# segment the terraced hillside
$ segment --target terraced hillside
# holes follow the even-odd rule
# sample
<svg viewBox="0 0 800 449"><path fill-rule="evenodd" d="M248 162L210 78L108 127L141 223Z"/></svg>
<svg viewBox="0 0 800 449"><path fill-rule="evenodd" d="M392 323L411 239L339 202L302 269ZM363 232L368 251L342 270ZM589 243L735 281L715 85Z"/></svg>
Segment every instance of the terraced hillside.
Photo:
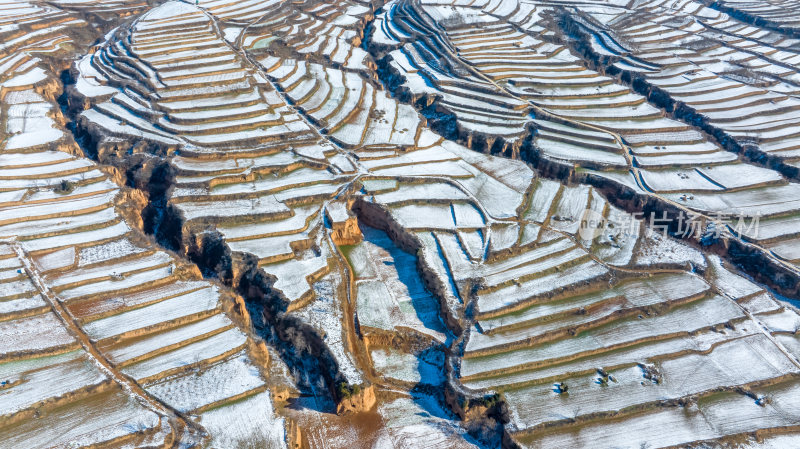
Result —
<svg viewBox="0 0 800 449"><path fill-rule="evenodd" d="M3 5L2 99L0 173L0 447L178 447L794 447L800 439L800 359L796 217L794 37L771 26L786 19L758 6L696 3L394 0L384 4L361 1L173 1L150 3L122 1ZM681 242L678 214L697 225ZM742 223L721 220L734 211Z"/></svg>
<svg viewBox="0 0 800 449"><path fill-rule="evenodd" d="M784 30L797 36L798 22L797 18L793 13L796 6L793 2L783 1L751 2L747 1L723 1L716 4L711 4L717 9L729 13L745 23L750 23L770 29L782 28Z"/></svg>
<svg viewBox="0 0 800 449"><path fill-rule="evenodd" d="M688 120L701 124L702 128L731 149L777 169L792 180L797 180L797 68L797 62L800 58L796 48L796 40L776 31L761 30L738 21L727 15L696 5L670 11L655 3L651 8L652 12L663 11L673 17L661 23L642 21L642 12L630 14L610 9L604 18L615 15L607 32L596 26L598 20L590 16L582 27L585 39L599 39L600 34L635 47L632 51L618 45L619 54L596 47L597 56L603 55L609 71L625 73L641 82L641 89L667 99L668 108ZM763 233L747 233L746 238L763 246L778 257L796 265L796 237L792 229L795 211L789 202L781 201L782 205L771 210L763 207ZM709 195L704 194L686 202L693 209L716 213L724 208L720 205L713 205ZM697 26L686 26L689 14L698 19ZM759 187L769 185L767 178L762 178ZM717 177L716 182L724 186L727 182ZM777 181L778 177L773 173L767 177ZM751 180L758 180L759 176L754 173ZM721 165L723 171L732 169ZM769 173L759 168L760 173Z"/></svg>
<svg viewBox="0 0 800 449"><path fill-rule="evenodd" d="M131 193L122 191L95 163L78 156L80 150L63 124L65 120L55 101L58 82L39 55L62 51L77 43L51 23L49 33L21 43L5 58L2 89L3 149L0 158L0 231L2 259L0 333L2 382L2 447L108 446L165 447L202 444L229 446L244 438L281 444L284 440L283 422L274 416L268 386L281 384L282 380L265 378L271 363L265 348L247 335L249 322L242 302L225 289L202 279L197 268L157 248L122 217ZM46 17L67 24L80 20L49 10Z"/></svg>
<svg viewBox="0 0 800 449"><path fill-rule="evenodd" d="M655 3L578 7L567 5L503 2L461 6L397 1L387 5L377 19L371 48L387 71L384 77L404 91L412 90L411 100L424 96L446 99L445 91L426 92L435 77L431 71L440 70L445 59L451 72L466 71L471 75L455 82L469 84L474 76L535 108L531 125L536 130L522 156L550 172L561 173L580 167L577 177L604 188L611 183L611 190L627 190L626 196L670 210L671 221L681 212L695 221L717 221L746 243L737 252L759 252L779 271L797 272L796 236L790 224L797 213L796 171L791 165L791 140L795 131L791 49L772 55L786 62L755 62L759 50L740 51L754 66L735 66L735 47L723 54L712 42L737 42L741 39L673 15L689 14L701 22L712 15L714 25L728 17L698 4L667 10ZM761 73L771 71L769 89L735 82L746 72ZM408 63L409 49L423 44L430 50L425 57ZM710 87L714 75L703 67L716 72L739 72L739 78L721 78L719 87ZM706 54L696 59L687 56L695 47L725 55L715 60ZM622 24L636 34L626 36L600 23ZM470 119L453 110L445 113L460 126ZM752 232L754 221L763 222L766 232ZM424 44L431 35L444 42L436 46ZM453 137L469 145L470 138L457 131ZM476 148L503 152L496 144ZM692 93L694 81L700 91ZM517 58L525 53L524 64ZM444 120L434 114L432 120Z"/></svg>

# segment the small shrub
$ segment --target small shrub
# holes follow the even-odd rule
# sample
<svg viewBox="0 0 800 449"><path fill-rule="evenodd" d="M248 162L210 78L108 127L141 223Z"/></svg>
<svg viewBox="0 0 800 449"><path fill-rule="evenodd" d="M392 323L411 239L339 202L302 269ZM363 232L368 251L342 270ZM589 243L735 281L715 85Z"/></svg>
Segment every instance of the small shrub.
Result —
<svg viewBox="0 0 800 449"><path fill-rule="evenodd" d="M71 181L67 180L62 180L54 187L54 192L60 194L68 194L74 190L75 186Z"/></svg>

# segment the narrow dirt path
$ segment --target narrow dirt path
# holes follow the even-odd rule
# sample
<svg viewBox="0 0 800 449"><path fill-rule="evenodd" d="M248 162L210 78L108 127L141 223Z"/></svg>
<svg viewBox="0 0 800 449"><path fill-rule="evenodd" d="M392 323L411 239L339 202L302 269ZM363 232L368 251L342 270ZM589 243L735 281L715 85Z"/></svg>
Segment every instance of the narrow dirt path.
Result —
<svg viewBox="0 0 800 449"><path fill-rule="evenodd" d="M176 411L150 395L139 384L120 372L116 368L96 347L89 337L65 308L55 293L50 290L43 280L36 265L27 253L16 240L6 241L15 252L24 266L26 272L41 295L47 302L55 314L71 334L75 337L92 360L100 369L103 373L120 385L127 394L146 408L163 417L167 417L170 423L175 440L173 444L177 447L193 447L202 446L207 439L207 433L204 428L195 422L185 418Z"/></svg>

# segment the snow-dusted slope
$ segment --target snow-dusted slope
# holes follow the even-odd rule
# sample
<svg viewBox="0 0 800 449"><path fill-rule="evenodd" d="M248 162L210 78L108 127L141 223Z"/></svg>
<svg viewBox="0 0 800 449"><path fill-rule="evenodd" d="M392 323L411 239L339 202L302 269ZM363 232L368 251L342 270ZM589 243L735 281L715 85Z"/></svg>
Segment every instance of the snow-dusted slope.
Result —
<svg viewBox="0 0 800 449"><path fill-rule="evenodd" d="M613 78L610 67L646 75L637 82L662 86L667 95L708 113L722 129L749 113L750 101L793 119L790 43L728 22L736 20L695 3L472 1L313 2L203 0L146 5L135 1L77 2L0 6L6 37L0 55L3 138L0 148L0 422L0 447L88 446L329 447L631 447L737 443L785 446L797 441L800 315L794 307L705 250L667 236L640 212L689 211L700 221L737 206L751 216L763 212L769 237L746 236L766 258L789 268L771 283L791 292L796 184L775 170L738 157L699 124L671 116L627 78ZM759 87L745 79L717 76L728 49L679 50L687 35L703 32L774 62L766 66L749 57L753 70L770 71L784 82ZM101 36L90 50L73 60L63 103L55 102L61 87L45 51L59 61ZM12 23L24 18L54 22L27 30ZM721 253L739 238L726 232L713 249ZM287 378L297 384L300 396L285 404ZM729 101L710 94L729 91ZM652 17L668 10L669 21Z"/></svg>
<svg viewBox="0 0 800 449"><path fill-rule="evenodd" d="M73 155L81 152L63 125L63 118L54 98L57 91L55 76L36 55L53 51L70 40L69 29L58 35L59 25L48 30L56 36L37 37L32 32L6 57L1 80L3 142L0 147L0 295L0 368L3 384L0 390L0 444L4 447L54 447L98 445L160 447L251 437L228 425L203 428L204 411L214 409L213 416L222 415L232 401L258 396L265 412L251 417L270 439L284 442L282 421L273 416L266 380L251 357L263 357L248 336L231 321L230 315L247 324L234 308L232 295L201 279L196 269L157 248L123 219L118 206L127 198L94 162ZM78 23L79 19L61 18L56 10L46 14L56 23ZM32 6L22 16L33 20L36 9Z"/></svg>

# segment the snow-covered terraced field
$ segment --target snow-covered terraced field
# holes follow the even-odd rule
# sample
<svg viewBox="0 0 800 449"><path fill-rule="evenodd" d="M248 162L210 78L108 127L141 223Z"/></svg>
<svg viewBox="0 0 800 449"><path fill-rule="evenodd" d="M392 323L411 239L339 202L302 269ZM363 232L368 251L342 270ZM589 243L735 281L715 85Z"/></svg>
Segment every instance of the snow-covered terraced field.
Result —
<svg viewBox="0 0 800 449"><path fill-rule="evenodd" d="M369 82L357 74L336 69L326 68L322 65L293 59L283 60L269 56L260 62L270 78L274 79L287 96L300 109L318 126L328 131L332 140L345 147L356 148L369 145L389 145L401 147L413 146L421 124L416 111L410 106L392 101L385 92L376 91Z"/></svg>
<svg viewBox="0 0 800 449"><path fill-rule="evenodd" d="M262 11L257 17L250 17L246 29L233 30L231 34L238 33L236 38L243 48L257 54L273 48L290 49L305 58L320 61L338 68L357 70L364 70L374 67L365 50L360 47L365 24L372 18L373 4L362 0L334 1L327 0L318 2L294 3L272 1L266 2L255 2ZM220 6L207 8L215 17L227 22L236 23L237 19L228 17L229 12L223 12ZM253 8L240 8L248 2L234 2L242 13ZM212 3L222 3L218 0Z"/></svg>
<svg viewBox="0 0 800 449"><path fill-rule="evenodd" d="M410 329L440 343L445 343L447 330L439 317L439 303L426 289L423 280L416 273L414 257L398 248L384 232L371 228L365 227L361 229L365 240L348 250L347 258L353 269L353 274L356 280L357 298L357 316L361 331L368 335L371 329L387 332L392 332Z"/></svg>
<svg viewBox="0 0 800 449"><path fill-rule="evenodd" d="M461 67L464 72L455 83L466 83L475 78L534 108L536 134L531 145L545 160L588 168L598 175L647 195L654 195L689 213L698 212L710 217L737 213L747 221L759 217L773 222L797 214L794 153L796 127L796 68L800 55L794 53L793 40L775 31L759 32L722 13L691 2L682 2L680 8L661 2L648 2L631 9L618 6L561 8L542 2L509 2L503 9L491 2L444 6L439 2L415 6L410 2L391 2L378 17L371 46L388 66L390 84L398 77L405 87L424 73L446 66ZM787 226L782 232L775 225L769 238L761 238L753 232L736 232L791 270L796 270L799 240ZM622 81L586 67L571 42L551 36L553 31L583 30L585 38L581 41L609 74L623 74ZM403 48L426 45L432 56L404 65ZM502 147L482 146L462 137L470 147L502 152ZM759 150L764 156L737 156ZM426 44L435 35L438 45ZM465 119L454 113L457 124Z"/></svg>
<svg viewBox="0 0 800 449"><path fill-rule="evenodd" d="M171 2L138 20L129 35L112 36L93 57L78 64L79 84L86 83L92 108L83 113L84 126L96 137L121 130L96 116L119 105L134 114L143 133L126 136L133 144L138 136L172 153L176 185L167 198L190 230L214 227L232 252L253 255L297 316L312 322L326 302L336 273L351 273L349 293L356 315L356 339L363 339L373 356L351 360L345 353L362 347L346 327L317 323L351 382L377 374L393 385L404 385L416 375L397 373L382 356L389 335L421 335L429 346L402 349L416 359L418 373L432 372L423 355L449 340L448 334L464 332L464 348L452 354L457 381L473 391L504 391L512 420L507 430L524 439L555 418L535 419L521 410L534 393L511 393L541 387L557 402L564 397L552 391L552 383L602 370L639 370L652 378L649 367L685 354L713 364L714 348L749 340L767 346L777 361L752 362L761 374L733 376L727 384L702 371L693 391L674 389L674 401L727 389L778 382L797 370L797 360L770 334L761 333L757 313L779 313L782 306L761 288L741 298L725 293L717 270L697 251L643 229L645 224L612 205L595 188L540 179L522 163L481 155L432 133L417 113L380 89L358 69L300 57L303 48L290 44L293 56L259 46L256 59L235 51L248 43L214 27L214 13ZM634 169L641 189L660 195L753 195L754 189L789 190L794 186L774 171L742 163L687 124L675 121L619 82L583 67L567 47L547 42L532 8L463 23L448 19L454 10L461 18L484 15L479 8L430 7L428 19L406 2L385 7L375 24L395 30L373 38L382 45L399 48L389 55L396 74L405 74L405 89L421 72L442 103L463 127L469 116L516 114L516 132L507 134L487 128L474 135L498 137L510 152L518 150L529 126L537 127L536 143L549 158L573 161L578 148L591 169ZM156 67L156 74L135 73L114 67L116 54L125 50L126 65L151 66L158 53L126 46L144 41L158 28L169 29L170 53L187 41L218 49L219 58L255 80L260 99L246 107L249 112L262 106L277 118L265 127L270 139L243 141L222 151L214 140L192 140L197 128L169 125L170 113L160 114L165 71L187 78L181 66ZM186 90L176 102L193 106L209 134L233 125L211 103L215 88ZM329 236L351 214L338 212L345 194L357 219L384 231L362 226L363 242L348 248ZM648 396L647 386L632 382L628 402L606 411L633 409L655 414L665 395ZM149 380L170 372L174 358L167 353L151 361L130 363L128 371ZM190 344L212 356L237 350L234 336L222 331L212 337L219 345ZM142 103L121 102L129 83L138 84ZM416 250L425 280L404 273L416 269L405 251ZM440 13L446 33L410 31L413 27L432 26ZM224 93L233 82L225 76L211 81ZM533 56L522 64L508 64L523 49ZM688 256L705 275L693 274L683 257ZM458 105L458 99L477 95L482 102ZM488 27L493 37L490 52L484 42ZM362 362L377 356L380 363L368 368ZM342 272L341 246L350 268ZM602 375L597 388L611 381ZM770 426L757 421L752 429ZM647 152L648 145L665 151ZM543 113L534 119L531 108Z"/></svg>
<svg viewBox="0 0 800 449"><path fill-rule="evenodd" d="M0 324L3 353L0 357L3 405L0 420L3 447L123 446L170 447L180 444L199 444L210 432L174 410L198 414L212 405L221 411L234 401L264 392L266 380L248 354L256 347L226 314L235 314L231 295L199 277L197 270L167 253L152 249L148 241L124 221L118 209L120 190L94 162L74 156L81 153L63 125L64 118L54 99L56 88L48 67L34 56L43 50L34 42L22 42L5 61L1 96L4 139L0 153L0 227L2 270L0 277ZM169 376L197 376L234 360L245 368L225 376L240 387L222 390L212 399L206 390L187 390L165 399L159 397L160 383ZM215 427L214 440L233 441L241 435L229 434L226 427ZM263 426L281 425L271 412L256 416ZM54 14L50 17L55 23L76 20ZM34 423L47 420L46 431ZM99 6L71 4L71 8Z"/></svg>
<svg viewBox="0 0 800 449"><path fill-rule="evenodd" d="M676 101L684 104L706 118L708 126L721 130L744 146L754 146L767 154L789 161L796 160L796 93L797 66L800 56L794 45L798 41L771 30L759 30L723 13L688 2L684 8L669 8L659 2L652 2L646 12L664 14L660 20L645 19L645 10L634 13L611 9L605 12L616 17L608 23L609 32L622 42L633 43L631 48L619 47L614 54L617 68L638 73L653 86L666 92ZM687 20L689 16L697 17L697 23L690 25ZM634 26L634 18L648 20ZM650 36L645 42L640 36Z"/></svg>
<svg viewBox="0 0 800 449"><path fill-rule="evenodd" d="M4 269L13 273L0 281L0 305L4 306L0 318L0 340L2 348L0 355L0 375L2 379L0 417L3 447L49 447L80 443L84 445L101 444L119 445L128 443L165 447L175 443L175 423L170 423L166 414L142 401L114 379L101 363L97 362L93 353L88 352L64 321L65 317L51 304L52 298L40 290L39 279L31 272L30 260L20 259L21 249L16 243L3 242L0 246L0 261ZM42 418L47 418L49 431L43 432L42 427L30 424ZM79 424L72 416L78 412L85 421Z"/></svg>
<svg viewBox="0 0 800 449"><path fill-rule="evenodd" d="M744 0L723 0L718 5L726 10L730 10L729 14L738 15L742 15L742 19L746 20L750 23L760 19L770 24L771 26L784 28L791 31L796 31L800 26L800 21L795 14L797 4L793 1L779 0L770 0L763 2L756 2ZM750 27L749 34L759 34L765 32L755 27Z"/></svg>
<svg viewBox="0 0 800 449"><path fill-rule="evenodd" d="M453 58L456 48L435 31L445 24L448 17L437 17L432 13L419 15L409 2L389 2L378 15L374 24L375 32L369 43L378 47L387 55L382 59L401 97L429 108L426 114L432 121L437 130L457 137L469 146L490 149L494 152L518 152L524 138L529 135L528 126L532 119L529 106L524 100L503 91L485 77L473 72L467 66ZM430 5L431 10L439 12L450 8ZM451 124L447 117L455 118Z"/></svg>
<svg viewBox="0 0 800 449"><path fill-rule="evenodd" d="M714 10L693 2L682 2L680 7L661 2L649 2L646 8L630 11L619 7L581 13L581 28L593 39L617 43L610 52L607 46L593 49L598 54L606 56L611 72L626 73L639 79L639 89L646 88L652 100L673 110L676 116L700 127L729 149L746 154L755 161L770 161L766 165L797 181L797 81L800 56L796 48L797 40L775 28L760 29L741 21L745 18L728 9ZM640 173L648 188L659 191L659 181L653 182L647 161L666 162L671 166L683 165L694 172L687 179L680 172L674 173L681 177L671 198L689 207L712 215L738 207L745 211L749 205L737 201L744 193L732 196L715 194L712 199L704 194L705 201L695 201L689 187L723 191L751 190L762 203L746 213L761 209L772 230L764 236L746 232L748 240L760 243L777 258L796 264L798 240L787 226L778 232L780 222L796 214L796 207L791 200L794 183L788 185L776 171L719 160L706 151L690 157L678 156L687 149L660 145L653 147L638 142L633 147L638 164L649 169ZM780 206L773 202L766 203L763 186L782 186ZM690 179L696 174L710 182L705 188ZM665 171L666 180L676 181L676 177Z"/></svg>
<svg viewBox="0 0 800 449"><path fill-rule="evenodd" d="M798 290L800 251L797 133L800 52L786 2L580 2L524 0L230 1L57 0L52 2L0 2L0 408L0 447L643 447L688 446L794 447L800 437L800 409L795 405L800 374ZM704 230L685 243L667 235L645 214L690 212ZM734 212L761 226L709 241L713 217Z"/></svg>

